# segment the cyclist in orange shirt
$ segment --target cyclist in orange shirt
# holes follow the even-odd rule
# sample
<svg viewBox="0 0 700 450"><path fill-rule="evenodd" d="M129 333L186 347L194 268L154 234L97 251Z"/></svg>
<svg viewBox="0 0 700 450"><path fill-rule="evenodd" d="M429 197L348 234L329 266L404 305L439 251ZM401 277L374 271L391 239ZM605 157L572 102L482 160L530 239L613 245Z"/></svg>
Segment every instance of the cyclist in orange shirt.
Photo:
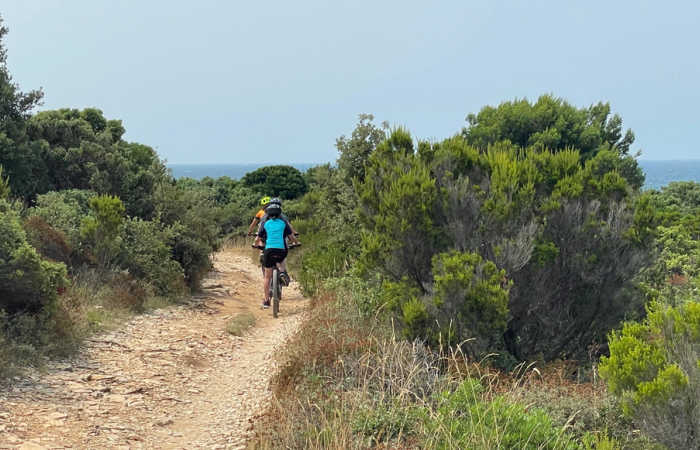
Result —
<svg viewBox="0 0 700 450"><path fill-rule="evenodd" d="M261 208L256 214L251 223L249 227L248 233L249 237L254 235L253 231L257 226L265 215L265 209L269 204L271 199L268 195L261 198L260 203Z"/></svg>

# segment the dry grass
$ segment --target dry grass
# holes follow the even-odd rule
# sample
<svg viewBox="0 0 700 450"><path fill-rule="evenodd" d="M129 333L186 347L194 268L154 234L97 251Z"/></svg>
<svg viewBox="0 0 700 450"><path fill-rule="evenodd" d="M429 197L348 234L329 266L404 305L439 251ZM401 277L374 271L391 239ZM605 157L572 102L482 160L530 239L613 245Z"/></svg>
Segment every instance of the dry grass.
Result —
<svg viewBox="0 0 700 450"><path fill-rule="evenodd" d="M574 433L572 427L580 411L574 409L568 416L549 419L527 392L537 393L562 384L572 403L581 402L593 391L599 399L606 395L599 385L565 382L566 368L553 366L542 370L524 364L511 374L504 374L484 364L473 363L457 350L434 352L420 343L399 340L387 325L375 320L365 320L348 304L328 293L319 297L307 323L286 348L279 375L273 380L274 401L270 411L258 424L251 448L347 449L362 448L585 448L583 441L593 448L616 448L603 428L596 434ZM582 402L579 409L587 408Z"/></svg>

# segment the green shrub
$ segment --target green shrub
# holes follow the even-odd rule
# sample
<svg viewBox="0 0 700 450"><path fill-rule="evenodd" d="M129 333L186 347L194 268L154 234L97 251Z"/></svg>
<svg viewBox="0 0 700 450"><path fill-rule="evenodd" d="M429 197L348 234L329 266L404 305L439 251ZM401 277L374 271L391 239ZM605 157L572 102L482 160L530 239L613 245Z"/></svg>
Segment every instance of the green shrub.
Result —
<svg viewBox="0 0 700 450"><path fill-rule="evenodd" d="M476 253L449 252L436 255L433 259L434 293L434 301L437 308L439 321L450 328L450 338L455 339L451 343L456 344L468 339L468 347L473 355L479 357L490 351L498 348L505 330L508 313L508 291L504 288L505 270L499 270L493 262L484 260Z"/></svg>
<svg viewBox="0 0 700 450"><path fill-rule="evenodd" d="M220 234L220 212L209 195L201 190L187 190L177 186L163 183L156 192L156 214L164 225L171 228L172 236L172 258L179 263L183 270L187 285L193 289L198 288L203 277L211 268L210 254L218 247Z"/></svg>
<svg viewBox="0 0 700 450"><path fill-rule="evenodd" d="M473 448L552 449L574 449L579 447L562 428L553 425L550 418L540 409L532 408L527 409L522 405L510 402L500 395L487 400L482 397L483 388L478 380L467 379L453 392L444 392L438 402L437 413L429 419L428 425L435 437L434 446L438 448Z"/></svg>
<svg viewBox="0 0 700 450"><path fill-rule="evenodd" d="M308 241L322 242L329 239L326 235L317 235L306 240L304 245L310 247L308 251L305 250L302 259L302 264L300 274L300 282L304 295L313 295L317 293L322 286L324 280L341 274L346 266L346 256L341 245L334 245L329 242L325 245L314 247L312 242Z"/></svg>
<svg viewBox="0 0 700 450"><path fill-rule="evenodd" d="M119 266L128 270L133 277L144 280L151 284L159 295L172 295L182 292L184 287L183 269L171 256L171 246L175 236L173 229L154 221L145 221L138 218L130 218L125 221L121 234L122 238L119 259Z"/></svg>
<svg viewBox="0 0 700 450"><path fill-rule="evenodd" d="M261 194L281 197L284 199L294 199L306 193L308 189L305 179L299 170L291 166L283 165L277 165L273 166L266 166L247 173L242 179L243 185Z"/></svg>
<svg viewBox="0 0 700 450"><path fill-rule="evenodd" d="M8 178L3 175L3 168L0 164L0 200L7 200L10 198L11 190Z"/></svg>
<svg viewBox="0 0 700 450"><path fill-rule="evenodd" d="M37 216L52 227L60 231L66 236L68 244L75 250L80 250L82 247L82 239L80 233L80 229L82 222L90 213L90 200L96 196L95 192L82 190L71 189L58 192L50 192L38 196L36 200L36 205L28 211L28 217Z"/></svg>
<svg viewBox="0 0 700 450"><path fill-rule="evenodd" d="M620 397L625 414L634 418L651 437L674 449L699 448L700 442L700 356L700 302L690 302L674 308L660 303L653 304L649 309L647 318L642 323L630 322L625 324L621 332L614 332L609 337L610 357L601 359L600 374L607 382L611 391Z"/></svg>
<svg viewBox="0 0 700 450"><path fill-rule="evenodd" d="M37 312L43 308L50 305L56 298L57 294L66 284L66 268L63 264L50 262L42 259L36 251L27 241L26 235L21 225L19 215L16 210L4 200L0 200L0 310L4 310L10 313L25 311Z"/></svg>
<svg viewBox="0 0 700 450"><path fill-rule="evenodd" d="M91 215L82 220L80 228L81 237L90 245L100 267L106 267L112 263L118 255L119 250L121 246L120 237L120 233L124 218L125 209L124 205L120 199L116 197L106 195L92 198L90 202Z"/></svg>
<svg viewBox="0 0 700 450"><path fill-rule="evenodd" d="M365 405L356 412L352 418L352 428L353 432L368 438L368 446L374 446L386 442L386 444L398 438L405 438L415 433L422 417L420 409L416 407L412 407L398 404L387 404L382 402L378 404Z"/></svg>

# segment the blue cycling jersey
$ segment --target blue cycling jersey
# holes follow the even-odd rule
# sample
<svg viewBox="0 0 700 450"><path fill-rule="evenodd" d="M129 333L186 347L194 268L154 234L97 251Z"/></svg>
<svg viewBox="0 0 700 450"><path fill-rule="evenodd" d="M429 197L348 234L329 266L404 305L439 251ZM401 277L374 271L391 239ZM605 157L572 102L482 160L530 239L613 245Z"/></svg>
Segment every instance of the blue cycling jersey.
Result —
<svg viewBox="0 0 700 450"><path fill-rule="evenodd" d="M265 248L286 249L286 236L291 235L291 229L288 224L288 223L281 219L277 218L269 218L264 224L259 234L265 241Z"/></svg>

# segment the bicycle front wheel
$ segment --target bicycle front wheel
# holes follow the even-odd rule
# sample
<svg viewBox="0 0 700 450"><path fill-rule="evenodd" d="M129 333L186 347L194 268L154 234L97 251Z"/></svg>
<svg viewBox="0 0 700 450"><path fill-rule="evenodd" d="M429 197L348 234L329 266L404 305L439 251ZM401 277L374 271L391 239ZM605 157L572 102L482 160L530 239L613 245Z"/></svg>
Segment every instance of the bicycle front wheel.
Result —
<svg viewBox="0 0 700 450"><path fill-rule="evenodd" d="M273 272L272 281L272 289L273 317L276 318L278 317L280 299L281 295L281 288L279 276L279 272L276 268Z"/></svg>

